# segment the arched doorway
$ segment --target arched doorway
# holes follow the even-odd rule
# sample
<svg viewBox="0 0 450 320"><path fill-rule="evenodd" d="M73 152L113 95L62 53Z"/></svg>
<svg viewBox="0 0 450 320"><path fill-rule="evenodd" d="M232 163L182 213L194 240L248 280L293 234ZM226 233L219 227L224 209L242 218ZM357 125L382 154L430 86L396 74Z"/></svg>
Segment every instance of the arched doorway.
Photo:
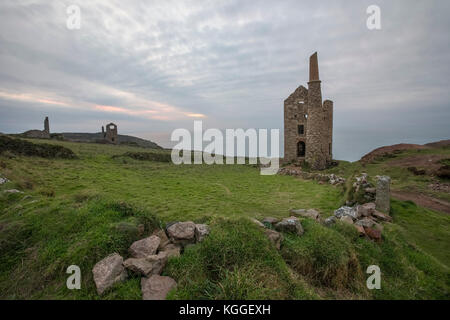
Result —
<svg viewBox="0 0 450 320"><path fill-rule="evenodd" d="M299 141L297 144L297 156L300 157L305 157L306 150L305 143L303 141Z"/></svg>

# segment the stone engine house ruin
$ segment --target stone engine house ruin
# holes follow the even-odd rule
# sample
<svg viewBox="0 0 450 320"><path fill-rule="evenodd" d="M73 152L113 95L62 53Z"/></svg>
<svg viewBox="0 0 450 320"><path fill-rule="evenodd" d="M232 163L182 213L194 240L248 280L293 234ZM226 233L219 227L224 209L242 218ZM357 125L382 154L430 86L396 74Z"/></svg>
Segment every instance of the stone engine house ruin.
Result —
<svg viewBox="0 0 450 320"><path fill-rule="evenodd" d="M284 163L302 164L306 162L312 169L319 170L324 169L331 164L332 158L332 140L333 118L333 102L329 100L322 101L321 82L319 78L318 58L316 52L310 58L310 72L308 85L308 89L301 85L284 101Z"/></svg>
<svg viewBox="0 0 450 320"><path fill-rule="evenodd" d="M110 123L106 125L106 133L104 128L102 125L102 130L103 138L107 141L111 143L117 144L118 136L118 134L117 125L113 123Z"/></svg>

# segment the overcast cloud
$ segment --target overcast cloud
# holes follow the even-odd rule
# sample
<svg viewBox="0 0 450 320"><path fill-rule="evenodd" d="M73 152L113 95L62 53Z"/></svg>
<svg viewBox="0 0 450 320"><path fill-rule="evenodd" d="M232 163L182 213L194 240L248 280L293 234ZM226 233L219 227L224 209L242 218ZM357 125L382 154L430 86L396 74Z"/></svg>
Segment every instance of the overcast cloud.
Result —
<svg viewBox="0 0 450 320"><path fill-rule="evenodd" d="M192 129L194 120L203 120L205 128L283 128L283 100L301 84L306 85L308 78L308 57L318 50L323 97L334 101L334 155L336 159L357 160L366 152L383 145L404 142L421 143L450 138L450 36L450 1L347 1L218 1L111 1L64 1L2 0L0 4L0 132L15 133L43 126L43 118L49 115L52 132L98 132L102 125L112 121L118 124L120 132L150 139L164 146L170 146L169 135L175 127ZM381 7L382 30L372 32L366 28L366 9L371 3ZM81 30L69 30L66 26L67 6L77 4L81 10Z"/></svg>

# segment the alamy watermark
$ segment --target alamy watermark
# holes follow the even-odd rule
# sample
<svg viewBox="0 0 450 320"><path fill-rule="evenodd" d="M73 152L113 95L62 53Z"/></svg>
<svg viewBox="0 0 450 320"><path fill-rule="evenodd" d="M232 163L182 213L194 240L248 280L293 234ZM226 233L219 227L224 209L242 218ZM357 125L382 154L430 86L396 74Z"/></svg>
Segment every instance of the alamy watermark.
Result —
<svg viewBox="0 0 450 320"><path fill-rule="evenodd" d="M375 265L369 265L366 271L367 274L372 274L367 278L366 285L369 290L377 289L381 289L381 271L379 266Z"/></svg>
<svg viewBox="0 0 450 320"><path fill-rule="evenodd" d="M67 7L66 12L68 16L66 22L66 27L70 30L79 30L81 27L81 10L79 6L75 5L71 5Z"/></svg>
<svg viewBox="0 0 450 320"><path fill-rule="evenodd" d="M371 5L367 8L366 12L369 16L366 21L366 25L369 30L381 30L381 10L379 6L375 5Z"/></svg>
<svg viewBox="0 0 450 320"><path fill-rule="evenodd" d="M248 161L249 164L261 164L261 175L273 175L277 173L279 168L279 157L280 153L279 142L279 129L270 129L270 154L268 153L268 129L261 129L257 130L252 128L244 131L243 129L225 129L225 142L223 132L218 129L208 129L203 133L203 125L202 121L194 121L194 125L193 138L189 130L180 128L173 131L171 137L171 142L179 142L173 147L171 155L172 162L177 165L182 164L244 164ZM203 143L208 143L205 147Z"/></svg>

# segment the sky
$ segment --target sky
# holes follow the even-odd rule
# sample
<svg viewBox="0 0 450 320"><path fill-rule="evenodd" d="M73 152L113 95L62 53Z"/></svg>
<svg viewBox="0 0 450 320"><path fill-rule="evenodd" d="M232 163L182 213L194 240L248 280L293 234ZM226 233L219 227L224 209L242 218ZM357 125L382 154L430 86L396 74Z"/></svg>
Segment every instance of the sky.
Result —
<svg viewBox="0 0 450 320"><path fill-rule="evenodd" d="M1 0L0 5L0 133L17 133L32 129L42 129L45 116L49 116L51 132L99 132L102 126L112 121L118 125L119 134L128 134L152 140L165 147L174 146L169 137L176 128L193 129L193 120L203 120L203 128L262 128L283 130L283 101L299 86L308 84L309 55L318 51L323 99L334 100L334 158L353 161L375 148L396 143L424 143L450 138L450 1L373 0L335 1L269 1L247 0L139 1L99 0L71 1ZM366 11L371 4L381 8L381 30L369 30L365 24L369 16ZM80 8L80 29L67 28L67 21L73 12L66 12L72 4Z"/></svg>

